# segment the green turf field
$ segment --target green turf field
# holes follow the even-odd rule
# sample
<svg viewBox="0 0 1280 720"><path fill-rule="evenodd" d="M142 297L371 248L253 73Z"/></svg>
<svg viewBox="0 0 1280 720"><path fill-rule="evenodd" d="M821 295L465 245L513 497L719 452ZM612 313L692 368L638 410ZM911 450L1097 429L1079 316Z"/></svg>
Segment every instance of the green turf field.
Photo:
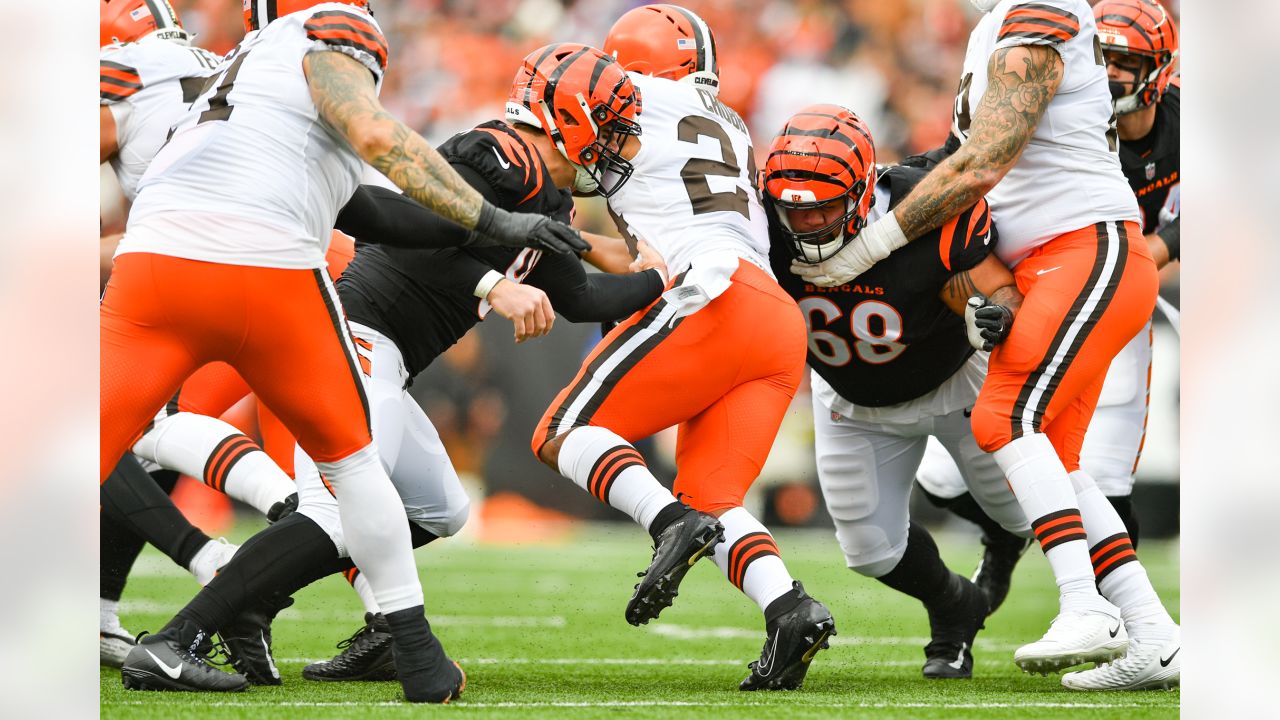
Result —
<svg viewBox="0 0 1280 720"><path fill-rule="evenodd" d="M647 628L632 628L622 618L636 572L649 562L648 538L634 526L587 526L568 543L547 546L481 546L459 540L439 543L417 552L430 616L447 649L469 674L466 694L450 706L425 708L401 703L397 683L312 683L300 679L304 663L333 655L335 645L362 625L360 603L344 582L334 577L305 590L275 622L274 647L285 685L230 695L126 692L116 670L101 670L102 718L185 718L403 718L447 714L462 718L829 718L1169 718L1178 716L1179 692L1083 694L1064 691L1056 677L1025 676L1012 663L1013 648L1042 634L1056 609L1056 595L1044 556L1032 550L1020 565L1011 597L977 638L973 681L925 681L919 671L929 627L919 604L845 569L833 537L826 531L783 531L776 536L792 573L833 610L839 632L830 650L817 655L803 690L794 693L750 694L735 689L764 640L763 622L756 607L727 583L712 563L704 561L686 578L677 603ZM155 630L196 590L192 579L149 549L131 578L122 603L122 622L132 631ZM1176 618L1179 603L1177 544L1152 542L1141 549L1152 579ZM952 568L967 574L977 562L979 546L971 536L942 534L938 541Z"/></svg>

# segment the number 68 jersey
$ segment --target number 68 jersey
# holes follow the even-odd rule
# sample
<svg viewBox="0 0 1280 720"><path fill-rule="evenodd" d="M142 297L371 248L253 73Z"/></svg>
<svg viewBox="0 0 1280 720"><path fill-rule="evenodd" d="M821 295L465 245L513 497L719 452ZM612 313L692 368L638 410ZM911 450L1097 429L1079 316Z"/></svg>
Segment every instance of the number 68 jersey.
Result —
<svg viewBox="0 0 1280 720"><path fill-rule="evenodd" d="M709 93L686 83L633 73L628 74L643 99L641 149L632 161L635 170L629 180L608 201L610 213L629 244L641 238L663 255L672 277L688 269L693 258L706 253L724 253L747 259L768 272L768 225L755 183L756 167L749 132L740 117Z"/></svg>
<svg viewBox="0 0 1280 720"><path fill-rule="evenodd" d="M782 287L797 301L807 320L809 365L840 397L857 406L875 408L900 404L928 394L956 373L974 351L967 339L964 320L946 306L939 295L950 277L976 266L996 249L997 235L986 200L982 200L941 227L900 248L846 285L826 288L807 283L789 270L791 258L781 237L772 244L770 259ZM880 172L868 221L873 222L893 208L925 174L925 170L896 166Z"/></svg>
<svg viewBox="0 0 1280 720"><path fill-rule="evenodd" d="M350 56L368 68L379 87L387 61L388 45L371 14L348 4L324 3L280 18L249 34L220 64L143 177L120 252L149 252L217 263L293 269L321 268L337 213L355 191L364 165L351 147L320 118L303 71L303 58L313 51L335 51Z"/></svg>

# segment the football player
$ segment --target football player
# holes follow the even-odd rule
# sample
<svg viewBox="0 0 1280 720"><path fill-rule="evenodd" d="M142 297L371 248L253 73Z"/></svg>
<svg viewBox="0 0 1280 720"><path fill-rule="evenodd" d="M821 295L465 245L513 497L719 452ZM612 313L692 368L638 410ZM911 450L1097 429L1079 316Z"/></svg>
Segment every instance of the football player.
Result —
<svg viewBox="0 0 1280 720"><path fill-rule="evenodd" d="M797 265L797 272L816 284L830 287L851 281L892 252L937 227L985 195L1001 228L1000 258L1011 266L1025 299L1006 341L991 354L988 375L971 415L978 446L994 454L1026 514L1054 572L1060 591L1060 612L1043 638L1015 651L1015 662L1026 671L1051 672L1089 661L1119 660L1101 668L1063 676L1067 688L1094 688L1102 675L1127 688L1167 686L1178 683L1180 632L1153 589L1117 513L1079 463L1080 446L1098 398L1107 364L1146 324L1155 303L1159 276L1138 224L1139 210L1120 167L1107 76L1091 8L1085 0L972 0L985 14L971 33L951 129L962 145L924 178L902 202L830 258L816 265ZM975 312L991 324L1013 323L1002 311L984 305Z"/></svg>
<svg viewBox="0 0 1280 720"><path fill-rule="evenodd" d="M874 266L851 283L828 289L807 283L790 271L791 262L818 263L855 238L865 224L885 215L926 173L921 170L896 166L877 173L873 138L863 121L846 107L815 104L793 115L772 142L763 175L763 190L770 221L772 266L785 290L797 301L807 320L819 482L849 568L923 602L932 628L923 673L926 678L971 678L973 640L988 613L988 598L977 585L947 569L929 532L909 518L910 487L928 438L936 436L963 468L965 482L984 509L1012 532L1029 537L1030 527L995 460L976 445L967 415L985 376L987 355L972 348L963 319L969 297L978 292L1015 317L1022 298L1011 273L994 254L999 237L984 199ZM980 350L989 350L1004 339L1004 324L974 339Z"/></svg>
<svg viewBox="0 0 1280 720"><path fill-rule="evenodd" d="M324 252L338 211L356 191L362 160L380 170L413 199L468 228L468 244L530 246L565 252L588 248L575 231L544 216L504 212L483 199L419 136L383 110L377 97L388 59L388 46L365 0L319 3L314 0L250 0L243 5L247 36L218 67L142 177L101 308L101 479L136 439L152 416L197 367L216 360L228 361L297 437L338 495L348 549L364 571L392 630L401 685L410 702L446 702L462 691L466 676L447 656L425 620L407 524L384 522L403 510L370 438L368 402L354 349L332 284L324 271ZM241 690L244 678L212 669L194 651L207 636L199 617L181 616L131 650L123 670L126 684L134 687ZM420 234L415 244L426 246L446 241Z"/></svg>
<svg viewBox="0 0 1280 720"><path fill-rule="evenodd" d="M1103 53L1107 61L1109 82L1117 115L1121 166L1140 206L1142 230L1158 268L1179 258L1180 196L1179 162L1180 90L1174 73L1178 50L1178 31L1172 19L1156 0L1105 0L1093 8ZM1137 519L1131 501L1134 477L1145 436L1148 407L1152 341L1151 323L1128 343L1110 364L1097 409L1081 449L1081 467L1091 475L1122 518L1135 547L1139 540Z"/></svg>
<svg viewBox="0 0 1280 720"><path fill-rule="evenodd" d="M761 608L768 634L761 655L739 687L743 690L800 688L812 658L836 631L830 612L790 576L771 533L743 507L743 499L764 462L803 372L805 333L802 315L768 270L768 227L755 183L756 167L748 130L737 114L717 100L715 86L698 81L717 71L715 40L703 20L680 7L666 5L639 7L617 20L603 48L628 69L644 101L643 135L628 137L620 152L626 166L614 161L602 174L590 155L569 158L599 185L619 229L631 244L644 239L663 255L674 277L660 301L626 319L604 337L538 423L531 445L537 457L598 499L635 519L654 539L654 555L624 612L632 625L646 624L672 603L682 578L699 558L709 553L730 582ZM557 80L569 73L588 73L600 62L591 55L551 49L545 56L530 57L528 90L512 100L513 111L559 136L572 128L559 119ZM656 480L632 443L678 425L674 495Z"/></svg>
<svg viewBox="0 0 1280 720"><path fill-rule="evenodd" d="M347 314L369 398L374 441L404 506L417 545L455 534L466 521L470 504L434 427L407 390L412 379L492 311L512 319L517 343L544 333L551 327L553 307L572 322L595 322L627 315L653 302L666 284L662 261L650 252L632 275L586 274L577 258L529 249L499 248L434 250L400 248L360 242L355 257L336 285ZM498 208L537 213L568 223L573 209L572 187L582 189L577 169L556 146L557 141L576 158L589 149L607 158L610 148L635 131L640 102L628 77L618 65L593 50L601 65L598 73L565 75L558 86L585 132L559 136L524 121L517 112L456 135L438 149L463 179ZM265 633L258 642L239 642L221 630L242 614L267 618L280 603L261 604L260 598L281 598L317 578L341 569L354 581L336 499L314 464L302 452L297 455L299 511L255 536L187 608L204 619L206 629L219 631L233 664L252 684L280 684ZM336 658L304 668L303 677L314 680L383 680L397 677L386 620L377 602L366 601L366 624ZM337 221L359 238L387 240L389 234L440 234L462 239L466 230L433 214L406 198L395 206L398 223L365 224L360 206L345 207ZM528 78L520 74L513 84L513 95L522 94Z"/></svg>

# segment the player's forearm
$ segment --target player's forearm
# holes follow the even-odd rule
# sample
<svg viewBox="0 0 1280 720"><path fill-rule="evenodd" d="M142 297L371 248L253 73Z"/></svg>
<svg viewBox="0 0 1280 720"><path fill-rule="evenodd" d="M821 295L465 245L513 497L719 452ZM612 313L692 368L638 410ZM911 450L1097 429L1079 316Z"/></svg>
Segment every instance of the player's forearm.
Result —
<svg viewBox="0 0 1280 720"><path fill-rule="evenodd" d="M592 245L592 250L582 255L582 259L603 272L612 273L625 273L629 271L629 267L634 258L623 239L583 232L583 237Z"/></svg>
<svg viewBox="0 0 1280 720"><path fill-rule="evenodd" d="M967 144L940 164L921 180L893 212L903 233L908 239L913 240L940 226L950 218L955 217L975 203L997 184L1004 174L1004 170L997 171L987 167L983 159L966 150Z"/></svg>
<svg viewBox="0 0 1280 720"><path fill-rule="evenodd" d="M307 55L304 64L312 96L321 118L348 141L360 157L385 175L407 195L428 208L468 229L475 228L484 199L459 176L443 157L423 139L382 107L376 96L372 79L367 69L358 62L338 52L318 52Z"/></svg>

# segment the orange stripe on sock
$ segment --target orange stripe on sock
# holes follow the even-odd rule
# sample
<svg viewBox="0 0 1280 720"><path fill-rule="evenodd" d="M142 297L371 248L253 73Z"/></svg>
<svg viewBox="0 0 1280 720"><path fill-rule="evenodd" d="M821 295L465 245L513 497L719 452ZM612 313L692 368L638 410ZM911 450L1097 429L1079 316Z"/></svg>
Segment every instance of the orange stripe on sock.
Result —
<svg viewBox="0 0 1280 720"><path fill-rule="evenodd" d="M1109 551L1119 546L1130 544L1130 539L1125 537L1118 539L1093 553L1091 557L1091 561L1096 563L1100 557L1104 555Z"/></svg>
<svg viewBox="0 0 1280 720"><path fill-rule="evenodd" d="M1070 515L1044 523L1045 524L1035 527L1034 531L1037 536L1052 528L1068 523L1082 524L1082 519L1080 515Z"/></svg>
<svg viewBox="0 0 1280 720"><path fill-rule="evenodd" d="M1136 552L1130 548L1115 555L1099 565L1095 567L1095 575L1099 575L1103 573L1110 567L1114 565L1119 561L1126 558L1132 558L1136 559Z"/></svg>
<svg viewBox="0 0 1280 720"><path fill-rule="evenodd" d="M1056 540L1074 534L1079 536L1079 539L1085 539L1086 535L1083 528L1075 527L1065 529L1050 536L1041 539L1040 543L1042 547L1050 544Z"/></svg>

